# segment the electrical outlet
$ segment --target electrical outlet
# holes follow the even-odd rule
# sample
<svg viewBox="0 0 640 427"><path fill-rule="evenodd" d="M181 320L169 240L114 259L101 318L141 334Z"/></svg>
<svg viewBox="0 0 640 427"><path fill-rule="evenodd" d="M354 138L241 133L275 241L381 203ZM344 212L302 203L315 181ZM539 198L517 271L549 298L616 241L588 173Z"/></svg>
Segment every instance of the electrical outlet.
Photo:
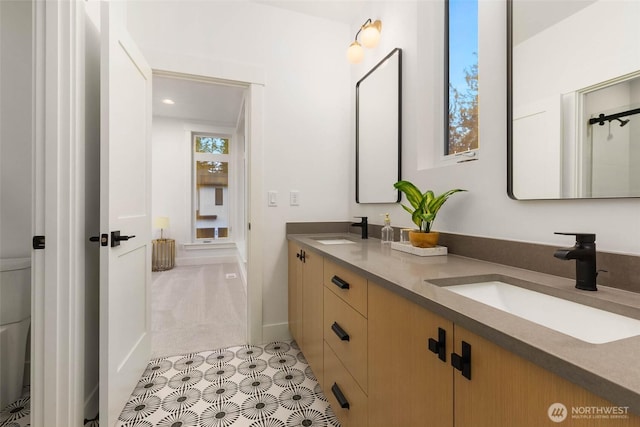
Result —
<svg viewBox="0 0 640 427"><path fill-rule="evenodd" d="M299 206L300 202L299 203L299 198L300 196L299 191L295 190L291 190L293 191L290 191L290 206Z"/></svg>

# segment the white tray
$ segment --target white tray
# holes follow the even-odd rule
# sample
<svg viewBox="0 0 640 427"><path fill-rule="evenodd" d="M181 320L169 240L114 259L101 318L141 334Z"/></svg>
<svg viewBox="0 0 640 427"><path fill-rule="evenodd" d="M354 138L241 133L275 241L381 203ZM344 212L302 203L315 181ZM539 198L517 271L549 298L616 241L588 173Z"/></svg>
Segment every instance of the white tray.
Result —
<svg viewBox="0 0 640 427"><path fill-rule="evenodd" d="M436 256L447 255L447 247L443 246L437 246L430 248L423 248L415 247L408 243L392 242L391 247L392 249L415 255L420 256Z"/></svg>

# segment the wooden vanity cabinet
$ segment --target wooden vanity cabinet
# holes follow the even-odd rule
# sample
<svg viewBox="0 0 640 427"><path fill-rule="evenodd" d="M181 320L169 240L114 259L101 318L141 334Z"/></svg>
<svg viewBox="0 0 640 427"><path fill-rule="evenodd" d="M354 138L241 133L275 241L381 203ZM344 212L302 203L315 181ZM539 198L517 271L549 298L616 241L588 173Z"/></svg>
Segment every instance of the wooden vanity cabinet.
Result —
<svg viewBox="0 0 640 427"><path fill-rule="evenodd" d="M536 427L560 425L581 427L624 426L640 427L640 418L630 413L628 419L572 418L572 408L602 407L608 408L617 406L509 351L441 317L382 287L369 283L369 314L368 318L369 338L369 390L369 427L397 426L476 427ZM471 362L467 371L469 379L451 365L452 352L463 357L463 343L467 344ZM553 422L547 413L553 403L562 403L567 409L567 418L561 423ZM431 338L434 351L438 340L445 343L445 363L428 347ZM444 339L439 339L439 328L445 331Z"/></svg>
<svg viewBox="0 0 640 427"><path fill-rule="evenodd" d="M302 249L298 245L289 240L288 247L288 318L289 330L293 339L300 345L302 341L302 272L303 264L300 260Z"/></svg>
<svg viewBox="0 0 640 427"><path fill-rule="evenodd" d="M605 418L594 413L591 418L586 417L588 408L612 408L625 411L616 405L418 305L406 298L310 251L306 251L293 242L289 242L289 321L291 333L299 345L343 427L470 427L549 427L558 425L576 427L640 427L640 417L629 412L626 418ZM562 403L568 414L563 422L553 422L547 412L553 403ZM470 352L470 365L465 364L465 352ZM580 417L574 417L573 408L578 408ZM341 338L343 332L350 336L348 341ZM452 366L452 357L457 364L461 371Z"/></svg>
<svg viewBox="0 0 640 427"><path fill-rule="evenodd" d="M323 336L323 272L324 264L322 256L314 252L303 249L290 241L289 246L289 274L288 293L289 297L288 306L290 332L304 354L318 381L322 386L323 382L324 353Z"/></svg>
<svg viewBox="0 0 640 427"><path fill-rule="evenodd" d="M367 395L368 383L368 346L367 295L368 284L366 279L332 262L325 260L324 271L324 299L325 383L323 389L342 427L367 427L368 401Z"/></svg>
<svg viewBox="0 0 640 427"><path fill-rule="evenodd" d="M453 323L428 311L391 291L370 282L368 291L369 295L369 350L368 354L369 372L369 427L405 426L422 426L453 427L453 374L449 359L453 341L452 337ZM430 337L437 341L439 327L445 331L444 348L445 361L440 360L437 355L429 350L428 343Z"/></svg>
<svg viewBox="0 0 640 427"><path fill-rule="evenodd" d="M552 426L601 427L640 426L640 417L628 412L628 419L617 419L594 416L589 419L585 416L573 418L572 407L582 412L587 411L591 408L610 408L619 406L605 400L551 372L491 342L456 325L455 330L455 352L460 354L462 341L471 344L471 380L467 380L456 370L454 376L454 417L456 426L493 427L531 427ZM552 421L548 414L549 408L553 403L561 403L566 407L567 417L562 421Z"/></svg>

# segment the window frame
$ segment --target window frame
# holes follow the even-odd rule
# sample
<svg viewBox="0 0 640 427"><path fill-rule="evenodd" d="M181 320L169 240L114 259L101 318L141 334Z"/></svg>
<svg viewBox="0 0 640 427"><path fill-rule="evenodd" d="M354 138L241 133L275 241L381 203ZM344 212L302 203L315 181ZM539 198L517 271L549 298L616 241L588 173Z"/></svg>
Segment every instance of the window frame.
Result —
<svg viewBox="0 0 640 427"><path fill-rule="evenodd" d="M234 184L232 169L235 165L233 159L233 135L223 132L217 132L190 130L190 137L191 165L191 206L189 215L191 220L191 242L195 244L211 244L232 242L233 199L231 190ZM228 172L227 193L225 199L227 205L226 210L227 219L228 218L225 237L215 237L197 238L197 216L199 195L197 185L197 162L222 162L227 163ZM205 137L225 139L228 140L228 154L206 153L201 153L196 151L196 137Z"/></svg>
<svg viewBox="0 0 640 427"><path fill-rule="evenodd" d="M449 92L450 78L450 0L444 0L444 53L444 82L443 86L444 92L443 130L444 139L442 149L440 152L440 164L445 165L459 163L463 163L479 159L480 150L479 135L479 118L478 121L478 137L477 148L455 153L449 153L449 147L450 143L449 136L449 124L450 90ZM480 4L480 0L475 0L479 10ZM477 52L478 60L477 64L479 65L479 52ZM477 50L479 51L479 35L478 38L478 46Z"/></svg>

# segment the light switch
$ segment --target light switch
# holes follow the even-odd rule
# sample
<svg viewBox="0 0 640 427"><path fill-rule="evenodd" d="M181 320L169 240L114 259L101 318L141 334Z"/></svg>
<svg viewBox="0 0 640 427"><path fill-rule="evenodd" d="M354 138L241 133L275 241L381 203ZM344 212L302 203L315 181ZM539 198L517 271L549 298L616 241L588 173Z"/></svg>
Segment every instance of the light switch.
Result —
<svg viewBox="0 0 640 427"><path fill-rule="evenodd" d="M299 200L300 194L299 196L299 191L295 190L291 190L293 191L290 191L290 206L299 206Z"/></svg>
<svg viewBox="0 0 640 427"><path fill-rule="evenodd" d="M277 191L268 191L268 206L271 207L276 207L277 205Z"/></svg>

